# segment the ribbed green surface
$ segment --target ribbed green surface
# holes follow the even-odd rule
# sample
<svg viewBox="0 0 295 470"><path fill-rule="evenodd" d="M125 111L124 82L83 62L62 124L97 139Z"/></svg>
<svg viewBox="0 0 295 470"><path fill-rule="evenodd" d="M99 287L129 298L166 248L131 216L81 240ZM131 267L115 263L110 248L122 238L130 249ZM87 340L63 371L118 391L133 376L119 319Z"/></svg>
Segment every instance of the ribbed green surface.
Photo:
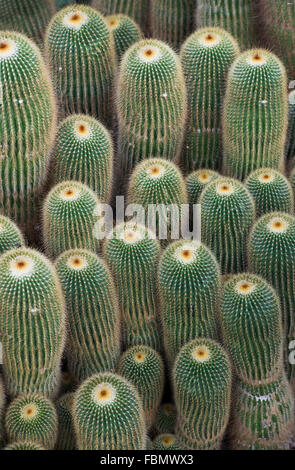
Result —
<svg viewBox="0 0 295 470"><path fill-rule="evenodd" d="M188 103L188 114L181 158L182 165L186 173L201 168L221 169L222 157L222 136L221 132L223 103L226 87L226 80L230 66L239 54L239 46L232 36L222 29L205 27L197 31L190 36L181 48L181 59L187 87Z"/></svg>
<svg viewBox="0 0 295 470"><path fill-rule="evenodd" d="M117 108L119 127L119 139L118 143L123 173L127 176L138 162L147 158L159 157L171 160L178 160L181 149L186 113L186 106L185 83L180 61L176 55L168 45L155 39L141 41L132 46L125 55L121 63L117 93Z"/></svg>
<svg viewBox="0 0 295 470"><path fill-rule="evenodd" d="M52 258L55 258L68 249L83 248L93 251L97 251L99 246L99 240L95 238L96 211L99 207L99 201L93 191L85 185L81 183L73 181L69 181L60 183L54 187L48 195L44 203L43 212L43 239L47 254Z"/></svg>
<svg viewBox="0 0 295 470"><path fill-rule="evenodd" d="M76 441L72 411L73 404L74 398L74 393L67 393L60 397L56 404L56 408L58 420L58 433L57 440L55 448L57 450L76 450Z"/></svg>
<svg viewBox="0 0 295 470"><path fill-rule="evenodd" d="M5 406L5 400L6 402L5 395L4 385L3 383L2 376L0 376L0 448L1 450L5 442L4 420Z"/></svg>
<svg viewBox="0 0 295 470"><path fill-rule="evenodd" d="M62 285L67 306L68 322L68 342L66 352L68 359L68 368L71 375L80 383L95 373L115 370L120 354L120 313L117 298L113 281L109 271L104 262L97 255L86 250L71 250L62 254L56 262L56 268Z"/></svg>
<svg viewBox="0 0 295 470"><path fill-rule="evenodd" d="M177 428L176 433L182 449L219 449L229 418L231 383L231 367L227 354L219 344L209 339L200 338L190 342L183 347L178 355L174 366L173 377L174 396L178 414L177 419Z"/></svg>
<svg viewBox="0 0 295 470"><path fill-rule="evenodd" d="M286 147L286 151L287 163L290 165L294 164L295 160L295 90L294 90L289 93L288 98L288 103L289 113L287 137Z"/></svg>
<svg viewBox="0 0 295 470"><path fill-rule="evenodd" d="M220 310L224 344L229 352L237 375L240 379L253 384L264 382L278 375L282 370L282 347L283 337L281 311L279 299L271 286L261 278L255 275L246 273L234 276L227 282L223 288L220 305Z"/></svg>
<svg viewBox="0 0 295 470"><path fill-rule="evenodd" d="M58 10L65 7L66 6L76 3L77 4L91 4L92 0L74 0L76 1L70 0L55 0L55 3L56 7Z"/></svg>
<svg viewBox="0 0 295 470"><path fill-rule="evenodd" d="M133 44L142 39L142 33L138 25L129 17L126 15L119 14L115 15L106 16L106 20L111 30L114 40L115 48L118 62L120 62L124 54Z"/></svg>
<svg viewBox="0 0 295 470"><path fill-rule="evenodd" d="M158 353L150 347L144 346L135 346L130 348L121 356L117 370L118 374L126 378L129 382L133 384L137 390L141 399L145 416L146 425L148 430L153 425L156 413L161 402L164 385L164 365L162 359Z"/></svg>
<svg viewBox="0 0 295 470"><path fill-rule="evenodd" d="M47 399L41 395L37 394L21 395L10 404L7 411L5 419L5 426L8 439L11 442L18 442L27 441L36 443L48 449L53 449L57 438L57 430L58 424L56 411L54 405Z"/></svg>
<svg viewBox="0 0 295 470"><path fill-rule="evenodd" d="M181 450L181 447L178 441L176 436L172 434L162 434L158 436L153 440L153 449L155 450L168 451L177 450Z"/></svg>
<svg viewBox="0 0 295 470"><path fill-rule="evenodd" d="M138 23L141 27L145 27L148 20L148 0L92 0L92 6L100 11L105 15L109 15L117 13L121 13L129 16Z"/></svg>
<svg viewBox="0 0 295 470"><path fill-rule="evenodd" d="M30 442L27 441L23 442L17 442L7 445L3 450L22 451L32 451L37 450L35 451L45 450L45 448L33 442Z"/></svg>
<svg viewBox="0 0 295 470"><path fill-rule="evenodd" d="M89 114L101 120L106 124L110 124L112 120L113 83L115 66L115 51L111 33L105 20L98 12L87 6L78 5L67 7L56 14L49 25L46 36L46 51L51 69L51 75L54 80L57 94L61 107L62 114L81 113Z"/></svg>
<svg viewBox="0 0 295 470"><path fill-rule="evenodd" d="M176 409L174 403L165 403L160 406L156 415L154 426L157 433L160 434L170 434L174 433L176 421Z"/></svg>
<svg viewBox="0 0 295 470"><path fill-rule="evenodd" d="M240 272L245 270L246 264L246 245L250 229L254 221L255 213L254 203L250 194L243 184L234 179L221 177L214 181L203 191L199 201L201 205L202 215L202 241L212 250L221 266L221 270L223 274Z"/></svg>
<svg viewBox="0 0 295 470"><path fill-rule="evenodd" d="M194 29L194 11L196 3L195 0L151 0L150 9L150 23L152 36L163 41L168 43L175 48L179 48L184 41Z"/></svg>
<svg viewBox="0 0 295 470"><path fill-rule="evenodd" d="M7 393L11 396L15 396L21 393L39 392L46 396L55 396L59 384L60 366L61 357L64 345L65 327L65 316L61 288L54 268L46 258L35 250L21 248L4 253L0 260L0 338L3 349L3 370Z"/></svg>
<svg viewBox="0 0 295 470"><path fill-rule="evenodd" d="M113 147L111 135L105 127L99 122L93 118L85 115L72 115L61 122L58 129L54 152L54 157L55 161L53 175L55 183L72 180L79 181L89 186L96 194L101 201L108 202L112 187L113 165Z"/></svg>
<svg viewBox="0 0 295 470"><path fill-rule="evenodd" d="M157 282L156 277L160 248L159 243L146 228L140 225L127 224L123 223L115 228L106 241L104 248L105 257L111 269L117 289L122 316L122 336L124 349L134 345L143 344L160 351L161 349L157 292Z"/></svg>
<svg viewBox="0 0 295 470"><path fill-rule="evenodd" d="M1 186L0 197L0 213L9 217L28 232L32 231L35 221L38 217L39 198L45 178L48 164L48 158L52 145L56 128L56 113L52 87L39 50L29 39L17 33L11 32L0 32L0 40L2 47L0 54L0 81L2 85L2 96L0 138L1 144L0 177Z"/></svg>
<svg viewBox="0 0 295 470"><path fill-rule="evenodd" d="M183 345L197 337L217 338L217 318L216 313L220 284L219 268L213 255L204 245L197 242L180 240L173 243L165 250L160 261L159 272L158 276L159 280L161 313L165 351L171 369L177 354Z"/></svg>
<svg viewBox="0 0 295 470"><path fill-rule="evenodd" d="M242 49L247 49L255 44L255 30L254 26L255 22L255 17L254 4L253 0L198 0L197 4L196 18L198 27L216 26L223 28L233 35L238 41Z"/></svg>
<svg viewBox="0 0 295 470"><path fill-rule="evenodd" d="M188 198L191 205L199 203L199 199L203 190L212 182L217 179L220 175L216 172L212 170L206 169L200 169L189 174L186 179Z"/></svg>
<svg viewBox="0 0 295 470"><path fill-rule="evenodd" d="M294 208L292 188L286 177L278 171L268 168L262 168L251 173L245 183L247 189L248 189L254 200L256 208L256 216L259 217L267 213L278 211L292 213Z"/></svg>
<svg viewBox="0 0 295 470"><path fill-rule="evenodd" d="M275 55L263 49L253 49L244 53L237 58L229 72L224 108L223 120L224 138L224 170L231 176L242 180L250 174L254 169L269 167L284 170L284 151L287 127L287 116L288 112L286 75L284 67Z"/></svg>
<svg viewBox="0 0 295 470"><path fill-rule="evenodd" d="M0 216L0 254L11 249L20 247L20 246L24 245L24 241L23 236L19 229L13 221L4 216Z"/></svg>
<svg viewBox="0 0 295 470"><path fill-rule="evenodd" d="M293 195L295 201L295 167L294 167L290 175L290 181L293 192Z"/></svg>
<svg viewBox="0 0 295 470"><path fill-rule="evenodd" d="M138 394L133 386L120 376L108 373L104 373L95 375L83 383L76 393L73 409L75 427L79 450L144 450L146 445L146 431L143 412L141 402Z"/></svg>

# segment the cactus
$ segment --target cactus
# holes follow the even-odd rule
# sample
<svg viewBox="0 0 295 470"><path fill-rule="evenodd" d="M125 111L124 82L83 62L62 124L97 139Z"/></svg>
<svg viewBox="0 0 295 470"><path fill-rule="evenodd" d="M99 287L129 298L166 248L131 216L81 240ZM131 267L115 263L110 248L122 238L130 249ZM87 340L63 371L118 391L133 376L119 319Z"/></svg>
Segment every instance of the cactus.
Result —
<svg viewBox="0 0 295 470"><path fill-rule="evenodd" d="M85 115L72 115L65 119L59 126L55 147L54 180L55 184L65 181L74 180L85 184L93 190L101 201L105 202L109 201L112 185L113 163L113 146L111 136L105 127L93 118Z"/></svg>
<svg viewBox="0 0 295 470"><path fill-rule="evenodd" d="M238 381L237 383L230 430L230 445L232 449L239 450L285 450L290 448L292 444L292 438L294 431L294 400L291 389L285 377L281 376L275 381L265 385L259 385L255 386Z"/></svg>
<svg viewBox="0 0 295 470"><path fill-rule="evenodd" d="M16 442L8 445L2 450L23 451L32 451L37 450L35 451L45 450L45 448L36 443L32 442L24 441L26 442Z"/></svg>
<svg viewBox="0 0 295 470"><path fill-rule="evenodd" d="M288 358L288 351L289 343L295 339L295 303L294 299L295 283L295 218L291 215L279 212L274 213L266 214L257 221L252 230L249 242L249 260L251 271L260 275L270 283L276 289L281 301L285 342L284 348L285 356L285 367L292 385L295 390L295 369L294 365L290 364Z"/></svg>
<svg viewBox="0 0 295 470"><path fill-rule="evenodd" d="M135 22L141 26L141 28L145 28L147 20L148 14L147 6L148 6L147 0L93 0L92 6L100 11L105 15L112 15L117 13L121 13L127 15L132 18Z"/></svg>
<svg viewBox="0 0 295 470"><path fill-rule="evenodd" d="M99 241L95 236L96 211L100 208L99 200L90 188L81 183L73 181L58 183L49 193L44 203L43 212L43 234L47 255L52 258L55 258L68 249L83 248L93 251L97 251L99 247Z"/></svg>
<svg viewBox="0 0 295 470"><path fill-rule="evenodd" d="M5 442L4 419L5 401L5 392L3 383L2 376L0 376L0 448L1 450Z"/></svg>
<svg viewBox="0 0 295 470"><path fill-rule="evenodd" d="M107 124L111 124L113 115L112 104L113 83L115 67L115 52L112 35L105 20L100 13L87 6L81 5L72 5L62 10L55 15L48 27L45 44L46 52L51 69L51 74L55 82L58 99L65 114L80 113L92 115Z"/></svg>
<svg viewBox="0 0 295 470"><path fill-rule="evenodd" d="M120 376L109 373L101 373L103 374L94 375L82 384L76 393L73 408L74 421L79 450L144 450L146 445L146 431L144 419L144 414L139 396L133 385L132 385Z"/></svg>
<svg viewBox="0 0 295 470"><path fill-rule="evenodd" d="M267 213L278 211L292 213L294 208L292 188L286 177L278 171L268 168L263 168L256 170L250 174L245 183L247 189L248 189L254 200L256 208L256 216L259 217Z"/></svg>
<svg viewBox="0 0 295 470"><path fill-rule="evenodd" d="M158 436L153 440L153 446L154 450L169 451L177 450L181 450L181 447L175 435L171 434L162 434Z"/></svg>
<svg viewBox="0 0 295 470"><path fill-rule="evenodd" d="M57 438L57 430L58 422L55 408L51 402L40 394L35 394L31 393L29 394L21 395L11 402L5 417L5 426L9 442L18 442L27 441L36 443L48 449L53 449Z"/></svg>
<svg viewBox="0 0 295 470"><path fill-rule="evenodd" d="M181 158L183 168L188 173L199 168L209 168L215 170L221 170L222 146L222 137L221 130L223 101L226 89L226 79L231 65L239 53L238 44L230 34L219 28L211 28L207 27L194 32L185 42L181 49L181 60L187 87L188 103L188 114Z"/></svg>
<svg viewBox="0 0 295 470"><path fill-rule="evenodd" d="M92 0L74 0L76 1L70 0L55 0L55 4L57 9L59 10L65 7L74 3L81 4L90 4Z"/></svg>
<svg viewBox="0 0 295 470"><path fill-rule="evenodd" d="M288 128L287 134L286 151L287 163L289 166L293 164L294 164L295 160L295 90L293 90L289 93L288 98L289 111Z"/></svg>
<svg viewBox="0 0 295 470"><path fill-rule="evenodd" d="M281 312L279 300L273 288L261 278L252 274L239 274L231 277L223 288L220 307L221 321L223 333L223 339L230 354L237 376L242 380L253 385L264 384L281 373L283 368L282 357L282 340L283 336Z"/></svg>
<svg viewBox="0 0 295 470"><path fill-rule="evenodd" d="M269 167L284 171L284 150L286 137L288 112L286 75L284 67L277 57L272 53L262 49L254 49L245 52L236 59L231 68L228 77L227 89L225 98L223 118L223 127L224 167L228 175L244 180L254 169Z"/></svg>
<svg viewBox="0 0 295 470"><path fill-rule="evenodd" d="M127 50L135 43L142 39L142 33L138 25L129 17L126 15L119 14L115 15L107 16L106 20L113 35L116 53L117 58L119 63Z"/></svg>
<svg viewBox="0 0 295 470"><path fill-rule="evenodd" d="M150 438L148 436L146 439L146 446L145 450L153 450L153 444Z"/></svg>
<svg viewBox="0 0 295 470"><path fill-rule="evenodd" d="M59 394L60 396L65 394L69 392L73 392L76 388L77 387L77 383L73 376L67 371L63 371L61 374L60 381L60 385Z"/></svg>
<svg viewBox="0 0 295 470"><path fill-rule="evenodd" d="M18 32L24 34L33 40L39 45L42 46L46 28L55 12L54 0L3 0L1 3L0 18L0 30L9 30Z"/></svg>
<svg viewBox="0 0 295 470"><path fill-rule="evenodd" d="M294 167L290 175L290 181L293 192L293 196L295 199L295 167Z"/></svg>
<svg viewBox="0 0 295 470"><path fill-rule="evenodd" d="M190 35L194 28L193 21L194 16L195 0L151 0L151 30L153 37L160 39L168 43L175 48L179 48L186 38L186 37Z"/></svg>
<svg viewBox="0 0 295 470"><path fill-rule="evenodd" d="M182 449L193 449L200 450L219 449L229 419L231 382L231 367L227 354L217 342L208 339L200 338L187 343L181 350L178 355L174 366L173 375L174 396L178 414L176 434Z"/></svg>
<svg viewBox="0 0 295 470"><path fill-rule="evenodd" d="M0 163L0 179L1 183L0 200L0 213L9 217L20 226L21 230L27 230L27 235L32 231L37 215L38 201L45 180L48 163L48 156L53 143L56 125L56 112L52 86L49 80L44 61L36 45L23 35L13 32L0 32L0 81L2 85L2 104L1 108L0 149L1 156Z"/></svg>
<svg viewBox="0 0 295 470"><path fill-rule="evenodd" d="M61 289L55 270L49 261L37 251L25 248L21 248L4 253L0 259L0 338L3 350L3 370L7 393L13 397L21 393L41 393L49 397L57 393L59 382L61 357L64 345L65 327L65 319L64 306Z"/></svg>
<svg viewBox="0 0 295 470"><path fill-rule="evenodd" d="M180 240L170 244L163 254L160 263L158 276L159 280L160 294L161 316L166 356L170 367L172 367L177 354L182 346L194 338L199 337L217 338L217 320L216 313L220 284L219 268L213 255L203 244L193 241L184 241Z"/></svg>
<svg viewBox="0 0 295 470"><path fill-rule="evenodd" d="M155 429L158 434L173 434L175 429L176 417L176 409L174 404L170 403L163 403L158 409L155 419L154 425Z"/></svg>
<svg viewBox="0 0 295 470"><path fill-rule="evenodd" d="M220 175L216 172L212 170L206 169L202 169L195 171L188 175L186 179L188 198L190 205L198 204L202 191L212 182L217 179Z"/></svg>
<svg viewBox="0 0 295 470"><path fill-rule="evenodd" d="M74 393L67 393L60 397L56 404L57 415L58 419L58 433L56 445L56 450L75 450L76 446L76 441L72 411L74 397Z"/></svg>
<svg viewBox="0 0 295 470"><path fill-rule="evenodd" d="M68 361L68 368L70 373L79 384L94 373L106 371L114 371L120 356L120 314L114 285L110 273L105 264L96 254L81 249L64 252L56 261L56 268L62 285L67 306L68 320L68 344L66 350Z"/></svg>
<svg viewBox="0 0 295 470"><path fill-rule="evenodd" d="M23 236L19 229L13 221L4 216L0 216L0 254L11 249L20 247L20 246L24 245L24 241Z"/></svg>
<svg viewBox="0 0 295 470"><path fill-rule="evenodd" d="M255 38L254 18L255 18L254 4L253 0L198 0L197 5L196 16L197 28L212 26L224 28L226 30L236 38L243 49L247 49L252 46Z"/></svg>
<svg viewBox="0 0 295 470"><path fill-rule="evenodd" d="M159 352L161 349L160 334L158 322L157 303L157 292L156 273L160 250L159 242L155 239L153 234L143 226L129 223L125 224L123 223L115 227L114 231L110 233L104 246L105 257L111 269L118 290L119 300L122 316L122 331L123 345L124 349L134 345L142 345L150 346Z"/></svg>
<svg viewBox="0 0 295 470"><path fill-rule="evenodd" d="M170 160L178 160L181 150L186 114L186 98L185 83L180 61L170 47L161 41L151 39L141 41L133 45L125 55L121 63L117 94L117 108L119 128L118 145L122 160L122 169L123 175L127 176L138 162L147 158L158 157Z"/></svg>
<svg viewBox="0 0 295 470"><path fill-rule="evenodd" d="M212 250L220 264L222 273L225 274L241 272L245 270L247 261L246 248L247 239L255 216L254 202L250 194L243 184L236 180L229 178L220 177L209 185L202 193L199 201L202 208L202 241Z"/></svg>
<svg viewBox="0 0 295 470"><path fill-rule="evenodd" d="M128 349L121 357L118 366L117 372L127 380L134 385L137 390L142 401L147 429L150 429L154 422L156 413L161 402L164 385L164 365L162 359L158 353L150 347L144 346L135 346Z"/></svg>

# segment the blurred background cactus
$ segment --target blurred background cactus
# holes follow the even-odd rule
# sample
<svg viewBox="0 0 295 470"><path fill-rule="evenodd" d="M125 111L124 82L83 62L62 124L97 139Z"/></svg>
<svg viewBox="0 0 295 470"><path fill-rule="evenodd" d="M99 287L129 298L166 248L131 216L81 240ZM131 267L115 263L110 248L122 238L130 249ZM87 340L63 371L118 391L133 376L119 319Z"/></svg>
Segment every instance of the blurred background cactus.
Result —
<svg viewBox="0 0 295 470"><path fill-rule="evenodd" d="M118 14L116 15L111 15L106 17L106 19L113 36L118 63L120 63L123 56L132 44L136 43L142 39L142 33L138 25L129 17L126 15Z"/></svg>
<svg viewBox="0 0 295 470"><path fill-rule="evenodd" d="M129 16L138 24L144 29L147 25L146 25L148 14L148 0L92 0L92 6L103 13L105 15L109 15L117 13L121 13Z"/></svg>
<svg viewBox="0 0 295 470"><path fill-rule="evenodd" d="M74 399L74 393L66 393L60 397L56 403L56 407L58 422L58 431L57 440L55 448L57 450L72 450L76 449L76 440L74 426L72 411Z"/></svg>

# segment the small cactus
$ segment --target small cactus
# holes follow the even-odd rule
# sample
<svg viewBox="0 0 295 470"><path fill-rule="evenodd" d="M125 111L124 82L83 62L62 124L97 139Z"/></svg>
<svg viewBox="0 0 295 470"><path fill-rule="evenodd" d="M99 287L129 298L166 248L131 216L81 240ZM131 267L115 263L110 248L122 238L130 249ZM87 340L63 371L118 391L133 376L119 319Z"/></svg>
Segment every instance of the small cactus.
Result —
<svg viewBox="0 0 295 470"><path fill-rule="evenodd" d="M126 15L119 14L115 15L107 16L106 19L113 36L118 63L120 63L123 56L128 49L135 43L142 39L142 33L138 25L129 17Z"/></svg>
<svg viewBox="0 0 295 470"><path fill-rule="evenodd" d="M0 254L1 254L9 250L14 248L18 248L24 245L24 241L23 236L21 232L14 222L6 217L0 215Z"/></svg>
<svg viewBox="0 0 295 470"><path fill-rule="evenodd" d="M174 404L170 403L163 403L158 409L156 416L154 425L155 429L158 434L173 434L175 429L176 419L176 409Z"/></svg>
<svg viewBox="0 0 295 470"><path fill-rule="evenodd" d="M288 97L289 111L288 128L287 135L286 150L287 164L292 166L294 164L295 160L295 90L293 90L289 93Z"/></svg>
<svg viewBox="0 0 295 470"><path fill-rule="evenodd" d="M198 204L202 192L208 185L219 177L219 173L209 169L200 169L189 174L186 179L187 189L189 204L193 205L194 204Z"/></svg>
<svg viewBox="0 0 295 470"><path fill-rule="evenodd" d="M56 404L56 408L58 420L58 433L57 440L55 448L57 450L76 450L76 440L73 421L72 410L74 398L74 393L67 393L60 397Z"/></svg>
<svg viewBox="0 0 295 470"><path fill-rule="evenodd" d="M172 434L162 434L158 436L153 440L153 449L155 450L166 451L181 450L181 447L178 441L176 436Z"/></svg>
<svg viewBox="0 0 295 470"><path fill-rule="evenodd" d="M146 26L148 11L147 7L148 5L147 0L92 0L92 6L101 12L105 15L111 15L121 13L130 17L138 24L143 28Z"/></svg>

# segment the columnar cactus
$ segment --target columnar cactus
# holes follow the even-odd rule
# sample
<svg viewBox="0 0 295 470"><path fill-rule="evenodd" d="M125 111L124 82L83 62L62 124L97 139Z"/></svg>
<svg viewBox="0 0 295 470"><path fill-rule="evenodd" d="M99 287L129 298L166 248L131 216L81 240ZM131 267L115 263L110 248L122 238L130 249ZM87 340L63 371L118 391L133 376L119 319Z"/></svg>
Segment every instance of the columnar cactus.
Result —
<svg viewBox="0 0 295 470"><path fill-rule="evenodd" d="M11 249L20 247L20 246L24 245L24 241L23 236L21 232L14 222L8 218L0 215L0 254Z"/></svg>
<svg viewBox="0 0 295 470"><path fill-rule="evenodd" d="M143 226L129 223L117 225L109 235L104 246L105 257L111 269L118 292L122 318L122 332L124 349L134 345L146 345L160 351L161 347L160 334L158 321L157 288L156 275L160 249L159 243L151 232Z"/></svg>
<svg viewBox="0 0 295 470"><path fill-rule="evenodd" d="M76 446L76 439L75 435L73 418L72 414L72 410L74 398L74 393L67 393L60 397L56 404L56 408L58 420L58 432L57 441L55 446L56 450L75 450Z"/></svg>
<svg viewBox="0 0 295 470"><path fill-rule="evenodd" d="M254 26L255 20L254 4L253 0L198 0L197 4L196 17L197 27L217 26L223 28L233 35L236 38L243 49L247 49L253 45L255 34Z"/></svg>
<svg viewBox="0 0 295 470"><path fill-rule="evenodd" d="M242 180L257 168L268 167L284 170L284 150L286 137L288 112L286 75L284 67L278 58L272 53L262 49L254 49L245 52L236 59L229 72L226 95L224 104L223 123L224 137L223 141L225 162L224 167L228 175Z"/></svg>
<svg viewBox="0 0 295 470"><path fill-rule="evenodd" d="M142 39L142 33L138 25L129 17L126 15L119 14L115 15L112 15L105 17L113 36L117 58L119 64L125 52L135 43Z"/></svg>
<svg viewBox="0 0 295 470"><path fill-rule="evenodd" d="M230 354L237 376L242 380L253 385L267 382L283 371L282 354L282 341L283 337L281 311L279 300L274 290L268 283L258 276L251 274L239 274L234 276L224 285L221 300L220 308L221 322L224 342Z"/></svg>
<svg viewBox="0 0 295 470"><path fill-rule="evenodd" d="M176 420L176 409L174 404L170 403L165 403L160 406L156 415L154 426L157 433L160 434L170 434L174 433Z"/></svg>
<svg viewBox="0 0 295 470"><path fill-rule="evenodd" d="M2 450L21 451L32 451L37 450L35 451L45 450L45 448L34 442L23 441L21 442L16 442L8 445Z"/></svg>
<svg viewBox="0 0 295 470"><path fill-rule="evenodd" d="M250 174L245 183L246 187L252 196L256 207L256 216L259 217L267 213L278 211L292 213L294 208L292 188L286 177L276 170L268 168L263 168L254 171Z"/></svg>
<svg viewBox="0 0 295 470"><path fill-rule="evenodd" d="M200 168L221 169L222 145L221 123L222 119L222 109L226 86L226 80L229 69L239 53L238 44L232 36L223 29L207 27L198 30L189 37L181 48L181 58L187 87L188 103L188 115L181 159L182 166L187 173Z"/></svg>
<svg viewBox="0 0 295 470"><path fill-rule="evenodd" d="M289 93L288 98L289 110L288 129L287 133L286 152L287 161L288 165L293 165L295 161L295 90L293 90Z"/></svg>
<svg viewBox="0 0 295 470"><path fill-rule="evenodd" d="M159 157L171 160L177 160L181 151L186 113L186 98L185 83L180 61L176 55L168 45L155 39L141 41L133 45L125 55L121 63L117 94L117 107L119 127L119 150L122 160L122 171L126 177L138 162L147 158Z"/></svg>
<svg viewBox="0 0 295 470"><path fill-rule="evenodd" d="M54 405L46 398L39 394L31 394L21 395L14 400L8 408L5 418L5 426L8 439L11 442L18 442L27 441L36 443L48 449L53 449L57 438L57 431L58 423L56 411Z"/></svg>
<svg viewBox="0 0 295 470"><path fill-rule="evenodd" d="M54 139L56 127L56 111L52 86L47 73L44 62L36 45L23 35L13 32L0 32L0 79L2 91L1 121L0 134L0 175L1 188L0 193L0 212L14 220L24 230L30 233L34 227L35 220L38 216L38 201L46 176L46 172L48 165L48 157Z"/></svg>
<svg viewBox="0 0 295 470"><path fill-rule="evenodd" d="M265 215L259 219L253 227L249 242L249 257L250 267L252 271L260 275L273 285L279 295L282 307L283 323L285 342L284 348L285 354L285 367L292 385L295 389L295 367L288 362L289 344L295 337L295 301L294 297L295 285L295 217L286 213L276 212Z"/></svg>
<svg viewBox="0 0 295 470"><path fill-rule="evenodd" d="M176 436L172 434L162 434L158 436L153 440L153 449L156 450L166 451L173 450L181 450L181 447L178 441Z"/></svg>
<svg viewBox="0 0 295 470"><path fill-rule="evenodd" d="M115 52L112 35L105 20L100 13L87 6L79 5L72 5L62 10L55 15L48 27L46 38L46 51L60 104L65 114L78 113L88 114L98 118L106 124L111 124L113 111L112 106L113 83L115 67Z"/></svg>
<svg viewBox="0 0 295 470"><path fill-rule="evenodd" d="M100 11L105 15L110 15L120 13L127 15L143 28L146 26L148 13L148 5L147 0L92 0L92 6Z"/></svg>
<svg viewBox="0 0 295 470"><path fill-rule="evenodd" d="M95 235L95 231L96 217L100 204L98 199L92 190L85 185L75 181L69 181L57 184L49 193L44 203L43 212L43 236L47 254L50 258L55 258L68 249L81 248L97 251L99 247L99 241Z"/></svg>
<svg viewBox="0 0 295 470"><path fill-rule="evenodd" d="M117 370L118 374L126 378L129 382L133 384L137 390L142 401L145 417L147 429L151 428L154 422L157 411L161 402L164 385L164 366L161 356L154 350L147 346L135 346L130 348L121 356Z"/></svg>
<svg viewBox="0 0 295 470"><path fill-rule="evenodd" d="M49 397L55 395L58 390L60 371L60 363L64 345L65 327L65 319L64 306L61 289L55 270L49 261L42 255L36 251L24 247L4 253L0 260L0 338L3 349L3 370L7 393L11 396L16 396L21 393L37 392Z"/></svg>
<svg viewBox="0 0 295 470"><path fill-rule="evenodd" d="M180 240L173 243L166 248L160 261L159 272L159 278L161 313L161 318L166 356L170 367L172 367L177 354L183 345L194 338L199 337L217 338L217 329L218 329L216 312L220 286L219 268L213 254L200 242Z"/></svg>
<svg viewBox="0 0 295 470"><path fill-rule="evenodd" d="M68 341L66 352L68 359L68 368L70 373L79 384L94 373L115 370L120 356L120 316L118 303L112 278L108 269L103 261L99 259L97 255L86 250L77 249L65 252L56 260L56 268L62 285L67 306L68 320Z"/></svg>
<svg viewBox="0 0 295 470"><path fill-rule="evenodd" d="M0 18L0 30L10 30L19 32L24 34L36 42L41 46L43 42L46 28L55 12L54 0L3 0L1 3Z"/></svg>
<svg viewBox="0 0 295 470"><path fill-rule="evenodd" d="M247 258L246 253L246 246L249 232L255 217L255 209L253 200L250 194L243 184L234 179L221 177L214 181L203 191L199 201L202 209L202 241L212 250L220 264L223 275L224 274L240 272L245 270Z"/></svg>
<svg viewBox="0 0 295 470"><path fill-rule="evenodd" d="M151 11L150 24L153 37L160 39L168 43L175 48L179 48L185 40L194 29L194 9L196 4L195 0L151 0Z"/></svg>
<svg viewBox="0 0 295 470"><path fill-rule="evenodd" d="M76 393L73 408L74 422L78 445L79 450L144 450L146 445L146 429L144 419L144 414L139 396L133 385L132 385L120 376L109 373L103 373L93 376L83 383Z"/></svg>
<svg viewBox="0 0 295 470"><path fill-rule="evenodd" d="M195 171L188 175L186 181L188 197L189 202L191 205L198 204L202 191L212 182L217 179L220 175L216 172L212 170L206 169L201 169L196 171Z"/></svg>
<svg viewBox="0 0 295 470"><path fill-rule="evenodd" d="M217 342L208 339L200 338L187 343L181 350L178 355L174 366L173 375L174 396L178 414L176 434L182 449L193 449L200 450L219 449L229 419L231 384L231 367L227 354Z"/></svg>
<svg viewBox="0 0 295 470"><path fill-rule="evenodd" d="M72 180L79 181L90 187L96 194L101 201L108 202L112 187L113 161L113 146L110 134L106 128L99 122L93 118L85 115L72 115L61 122L58 129L54 152L54 168L53 175L55 183Z"/></svg>

